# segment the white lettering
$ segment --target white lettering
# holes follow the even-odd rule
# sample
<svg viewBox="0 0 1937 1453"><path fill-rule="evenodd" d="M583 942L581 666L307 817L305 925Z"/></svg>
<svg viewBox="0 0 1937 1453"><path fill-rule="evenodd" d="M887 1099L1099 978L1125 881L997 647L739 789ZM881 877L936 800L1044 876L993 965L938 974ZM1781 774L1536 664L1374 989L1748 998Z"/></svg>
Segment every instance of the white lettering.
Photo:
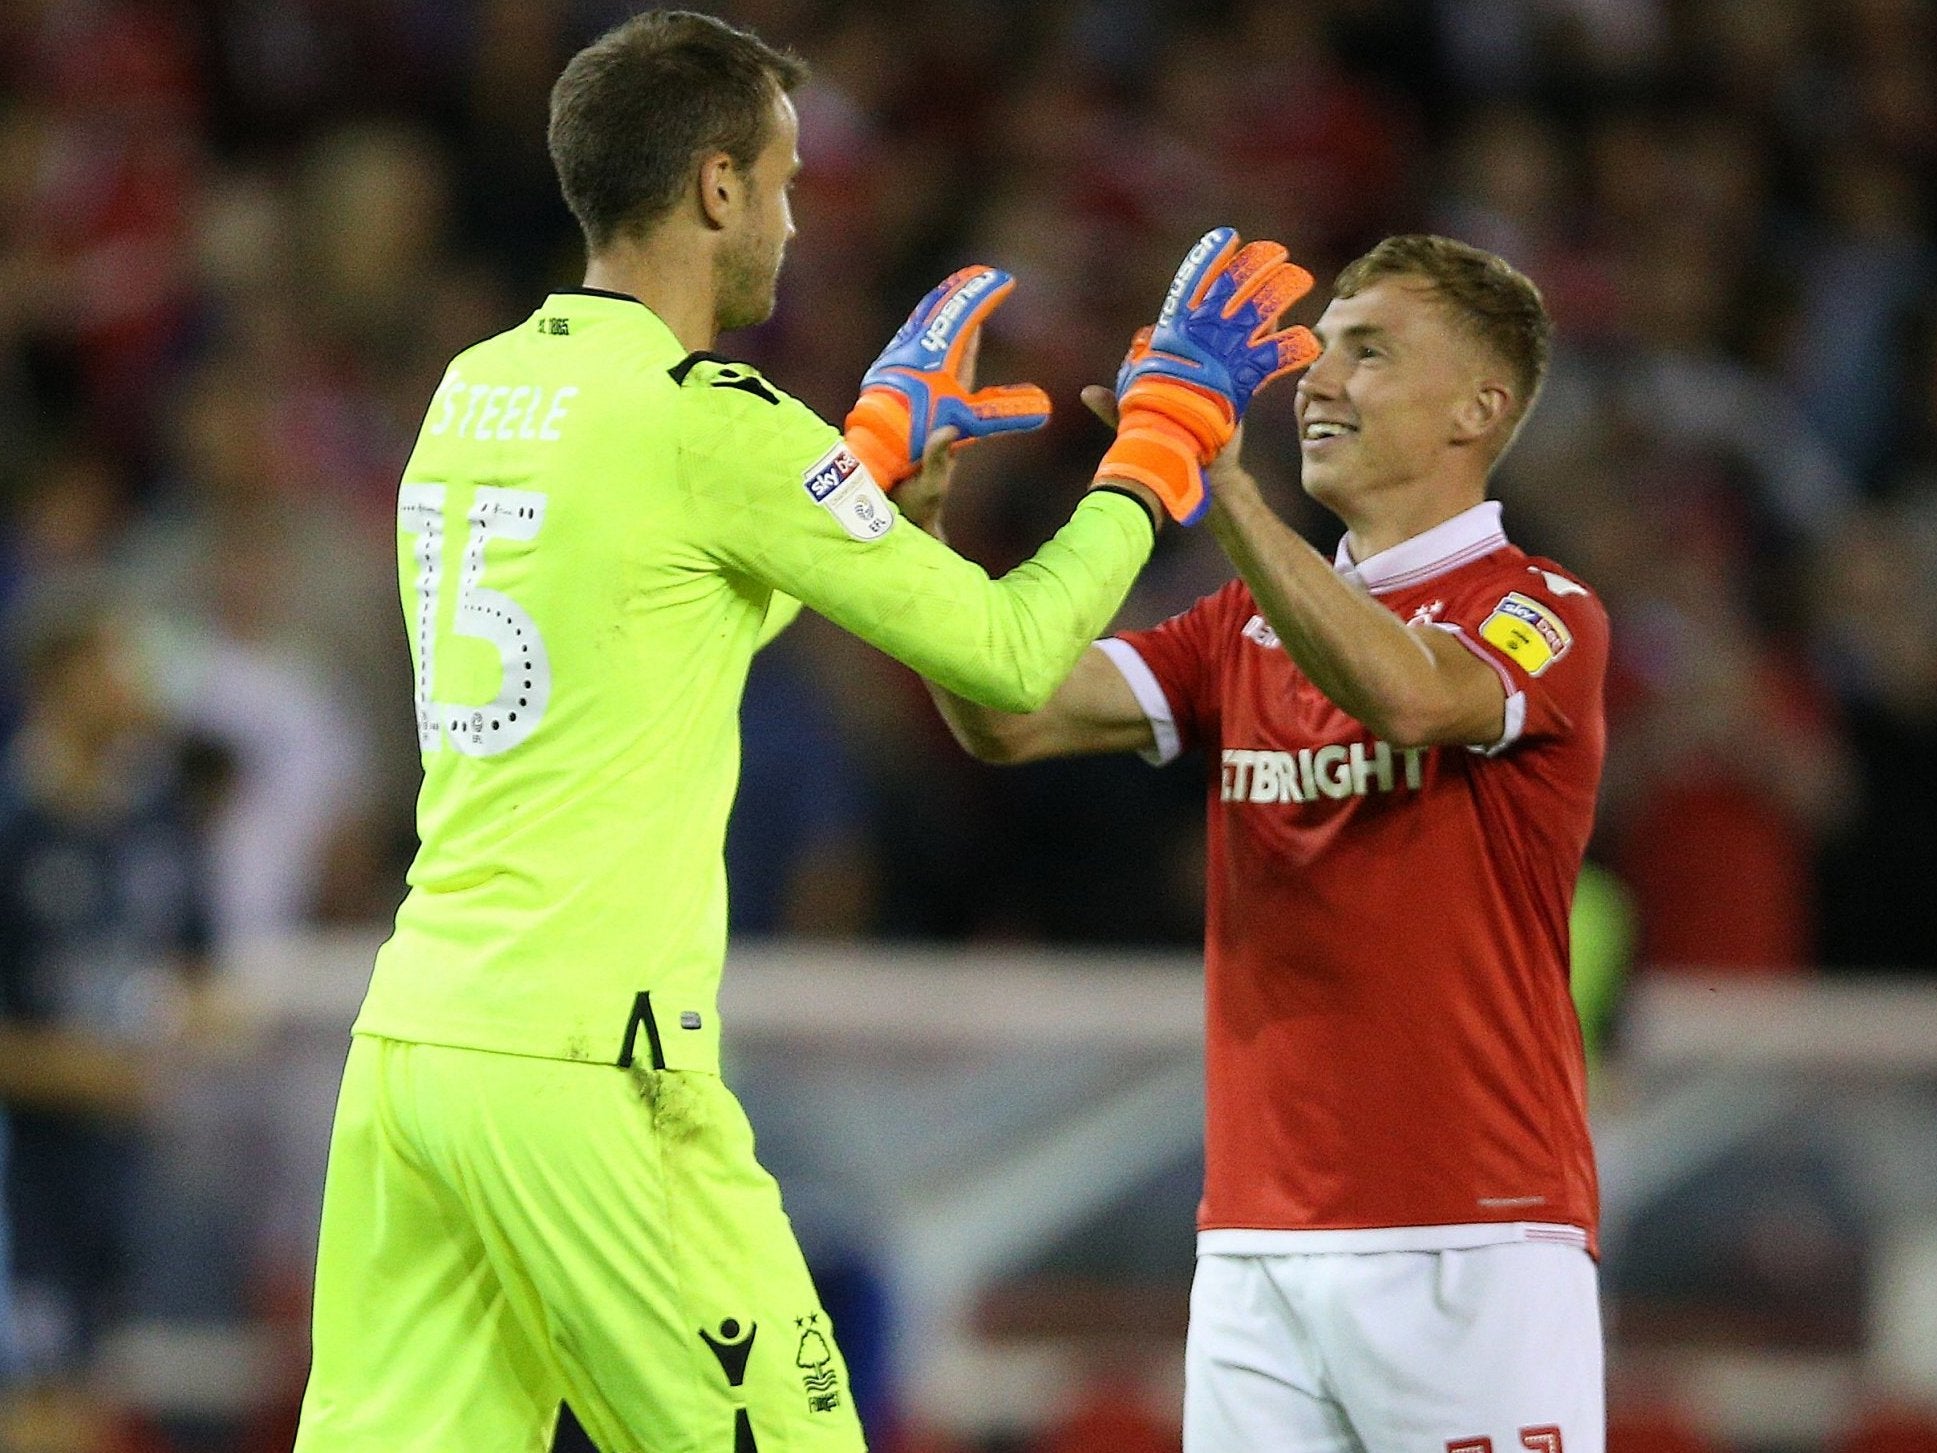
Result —
<svg viewBox="0 0 1937 1453"><path fill-rule="evenodd" d="M512 424L524 408L522 401L535 392L530 385L521 385L513 389L502 414L499 427L494 436L497 440L506 441L514 438Z"/></svg>
<svg viewBox="0 0 1937 1453"><path fill-rule="evenodd" d="M1372 759L1368 762L1363 743L1357 742L1350 744L1350 766L1354 795L1365 796L1368 789L1368 775L1376 777L1380 791L1392 792L1394 784L1392 756L1388 743L1377 741Z"/></svg>
<svg viewBox="0 0 1937 1453"><path fill-rule="evenodd" d="M433 401L433 406L441 403L443 407L442 417L430 426L430 432L434 435L441 435L448 430L455 411L455 396L463 389L461 375L453 368L442 382Z"/></svg>
<svg viewBox="0 0 1937 1453"><path fill-rule="evenodd" d="M480 401L490 390L489 384L476 384L469 387L470 405L458 426L458 432L461 437L468 435L472 419L475 415Z"/></svg>
<svg viewBox="0 0 1937 1453"><path fill-rule="evenodd" d="M989 271L972 280L946 302L941 310L923 331L921 341L924 347L934 351L945 350L949 341L949 331L958 317L995 281L995 272Z"/></svg>
<svg viewBox="0 0 1937 1453"><path fill-rule="evenodd" d="M491 429L492 420L497 417L502 399L510 393L510 387L501 385L490 388L488 392L483 410L478 420L475 436L479 441L489 441L492 436Z"/></svg>
<svg viewBox="0 0 1937 1453"><path fill-rule="evenodd" d="M578 387L567 385L559 389L555 397L551 408L539 432L539 438L546 440L556 440L561 437L557 427L566 416L568 398L576 396L580 391Z"/></svg>
<svg viewBox="0 0 1937 1453"><path fill-rule="evenodd" d="M459 395L469 393L469 402L456 426L457 436L482 442L542 439L548 441L560 439L560 426L568 415L570 402L581 390L568 384L549 397L545 389L529 384L513 385L467 384L454 371L444 380L433 400L433 419L426 432L437 436L451 430Z"/></svg>
<svg viewBox="0 0 1937 1453"><path fill-rule="evenodd" d="M1350 793L1350 774L1345 747L1333 744L1319 749L1314 756L1314 767L1320 789L1328 797L1339 800Z"/></svg>
<svg viewBox="0 0 1937 1453"><path fill-rule="evenodd" d="M1245 790L1248 770L1248 761L1252 754L1244 749L1227 749L1222 753L1223 761L1221 792L1221 800L1227 802L1240 800Z"/></svg>
<svg viewBox="0 0 1937 1453"><path fill-rule="evenodd" d="M1302 790L1300 784L1300 762L1298 757L1288 753L1276 753L1279 766L1280 799L1302 804L1310 799L1310 793Z"/></svg>
<svg viewBox="0 0 1937 1453"><path fill-rule="evenodd" d="M1279 753L1261 751L1255 754L1256 758L1252 769L1251 786L1249 800L1256 803L1267 803L1279 800Z"/></svg>
<svg viewBox="0 0 1937 1453"><path fill-rule="evenodd" d="M1388 743L1374 739L1289 751L1229 748L1222 751L1219 797L1224 802L1312 804L1322 797L1337 800L1393 792L1399 784L1396 756L1404 761L1403 784L1416 792L1423 784L1423 763L1427 749L1409 748L1396 753Z"/></svg>
<svg viewBox="0 0 1937 1453"><path fill-rule="evenodd" d="M1208 233L1192 249L1174 277L1160 310L1159 325L1167 325L1173 320L1186 285L1196 280L1197 270L1212 254L1222 239Z"/></svg>

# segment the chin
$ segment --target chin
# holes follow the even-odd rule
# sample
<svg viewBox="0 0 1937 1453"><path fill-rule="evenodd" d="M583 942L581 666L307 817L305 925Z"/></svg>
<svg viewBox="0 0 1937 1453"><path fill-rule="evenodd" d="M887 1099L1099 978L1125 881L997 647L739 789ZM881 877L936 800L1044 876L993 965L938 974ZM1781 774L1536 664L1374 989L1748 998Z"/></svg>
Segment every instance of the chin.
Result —
<svg viewBox="0 0 1937 1453"><path fill-rule="evenodd" d="M1305 495L1330 508L1330 501L1338 494L1340 482L1336 471L1324 465L1313 465L1306 463L1301 467L1300 484Z"/></svg>
<svg viewBox="0 0 1937 1453"><path fill-rule="evenodd" d="M716 331L724 333L761 324L769 320L776 310L776 297L771 293L763 300L738 300L729 306L721 308L716 315Z"/></svg>
<svg viewBox="0 0 1937 1453"><path fill-rule="evenodd" d="M771 257L763 264L742 255L725 259L716 276L717 295L715 326L717 332L728 332L761 324L772 317L776 309L781 263L779 257Z"/></svg>
<svg viewBox="0 0 1937 1453"><path fill-rule="evenodd" d="M1308 472L1300 478L1304 494L1340 520L1349 520L1353 514L1352 502L1356 499L1363 502L1367 493L1364 484L1349 474L1337 470L1320 468Z"/></svg>

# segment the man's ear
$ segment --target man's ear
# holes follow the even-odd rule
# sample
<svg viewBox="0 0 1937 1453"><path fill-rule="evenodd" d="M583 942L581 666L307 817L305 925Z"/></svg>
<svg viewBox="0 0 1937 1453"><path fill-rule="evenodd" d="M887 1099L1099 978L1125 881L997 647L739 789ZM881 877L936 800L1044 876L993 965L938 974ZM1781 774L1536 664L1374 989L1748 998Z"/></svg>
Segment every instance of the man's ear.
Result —
<svg viewBox="0 0 1937 1453"><path fill-rule="evenodd" d="M741 201L742 179L730 156L724 152L715 152L701 162L697 176L698 200L702 218L714 229L725 228Z"/></svg>
<svg viewBox="0 0 1937 1453"><path fill-rule="evenodd" d="M1509 414L1512 404L1511 391L1502 383L1482 379L1461 404L1455 415L1455 439L1461 443L1473 442L1492 433Z"/></svg>

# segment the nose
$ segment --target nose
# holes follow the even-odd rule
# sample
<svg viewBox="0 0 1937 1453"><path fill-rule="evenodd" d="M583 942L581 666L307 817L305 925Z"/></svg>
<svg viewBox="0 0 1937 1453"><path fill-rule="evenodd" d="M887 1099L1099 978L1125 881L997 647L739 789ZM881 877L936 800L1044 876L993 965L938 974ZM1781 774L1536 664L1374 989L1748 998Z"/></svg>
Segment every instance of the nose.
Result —
<svg viewBox="0 0 1937 1453"><path fill-rule="evenodd" d="M1333 351L1327 348L1299 377L1296 388L1299 399L1329 399L1337 396L1338 386L1336 371L1329 363Z"/></svg>

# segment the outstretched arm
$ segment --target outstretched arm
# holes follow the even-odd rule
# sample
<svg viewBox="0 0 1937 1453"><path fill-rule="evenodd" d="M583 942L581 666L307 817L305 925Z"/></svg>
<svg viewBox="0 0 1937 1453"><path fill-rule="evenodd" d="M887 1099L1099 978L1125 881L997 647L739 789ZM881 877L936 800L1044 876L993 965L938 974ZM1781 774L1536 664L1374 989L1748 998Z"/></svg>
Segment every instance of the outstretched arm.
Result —
<svg viewBox="0 0 1937 1453"><path fill-rule="evenodd" d="M1120 670L1103 650L1093 645L1080 656L1071 672L1039 710L1021 714L998 711L966 699L929 680L924 681L942 717L959 744L981 762L1015 764L1064 756L1150 749L1154 743L1151 725ZM954 431L943 429L928 442L919 473L898 488L895 499L909 519L936 538L942 538L941 510L952 481Z"/></svg>
<svg viewBox="0 0 1937 1453"><path fill-rule="evenodd" d="M1027 714L1004 713L979 706L931 682L926 683L940 713L959 744L981 762L1015 764L1057 757L1123 751L1148 751L1154 744L1153 728L1121 672L1103 650L1093 645L1078 660L1075 667L1042 708Z"/></svg>
<svg viewBox="0 0 1937 1453"><path fill-rule="evenodd" d="M1265 617L1301 670L1334 704L1396 747L1460 744L1483 745L1499 741L1505 729L1506 692L1497 672L1447 631L1426 623L1406 625L1372 597L1343 580L1328 562L1270 509L1253 479L1238 463L1239 435L1210 470L1212 531L1258 602Z"/></svg>

